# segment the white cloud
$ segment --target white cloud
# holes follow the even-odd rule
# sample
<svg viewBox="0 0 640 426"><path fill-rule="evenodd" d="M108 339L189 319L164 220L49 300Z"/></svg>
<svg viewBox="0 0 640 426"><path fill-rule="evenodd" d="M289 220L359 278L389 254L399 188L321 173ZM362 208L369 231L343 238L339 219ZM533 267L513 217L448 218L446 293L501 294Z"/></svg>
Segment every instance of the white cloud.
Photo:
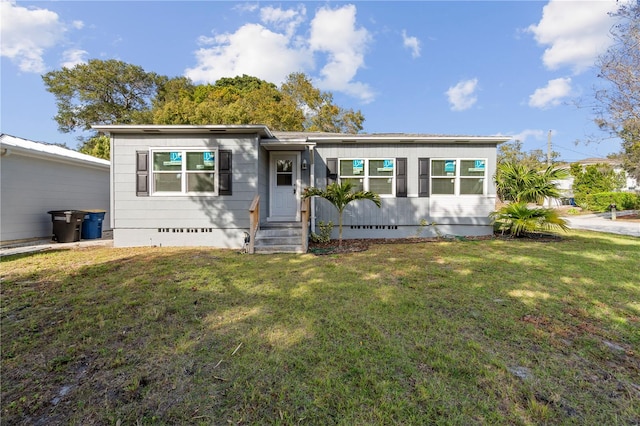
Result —
<svg viewBox="0 0 640 426"><path fill-rule="evenodd" d="M524 143L529 139L532 138L536 140L542 140L546 138L547 132L539 129L525 129L517 134L513 135L512 139Z"/></svg>
<svg viewBox="0 0 640 426"><path fill-rule="evenodd" d="M18 65L19 69L24 72L43 73L46 69L43 57L45 50L53 47L62 39L66 28L56 13L45 9L19 7L14 1L0 1L0 15L2 15L2 25L0 31L0 47L1 55L8 58Z"/></svg>
<svg viewBox="0 0 640 426"><path fill-rule="evenodd" d="M546 87L536 89L529 99L529 106L542 109L561 104L562 99L570 95L572 90L571 83L572 82L571 78L559 78L549 81Z"/></svg>
<svg viewBox="0 0 640 426"><path fill-rule="evenodd" d="M315 52L323 52L327 54L327 62L320 72L322 77L317 83L320 89L340 91L359 98L364 102L369 102L373 100L374 94L369 86L364 83L352 81L359 69L364 66L364 55L371 39L369 32L364 27L356 28L356 7L352 5L347 5L337 9L331 9L327 7L319 9L311 23L311 33L309 41L310 49Z"/></svg>
<svg viewBox="0 0 640 426"><path fill-rule="evenodd" d="M298 26L305 20L306 14L306 9L303 5L299 5L297 10L293 9L284 10L280 8L266 7L260 9L260 15L262 22L266 24L266 25L271 24L276 28L285 30L286 34L290 36L294 34Z"/></svg>
<svg viewBox="0 0 640 426"><path fill-rule="evenodd" d="M446 93L449 102L453 111L462 111L471 108L476 103L477 99L475 92L477 88L478 80L479 79L475 78L474 79L464 80L449 88Z"/></svg>
<svg viewBox="0 0 640 426"><path fill-rule="evenodd" d="M73 29L74 28L79 30L83 28L84 28L85 25L84 22L79 20L76 20L72 22Z"/></svg>
<svg viewBox="0 0 640 426"><path fill-rule="evenodd" d="M71 49L63 52L63 61L60 63L61 67L72 68L77 65L83 63L87 62L85 58L88 53L87 51L79 49Z"/></svg>
<svg viewBox="0 0 640 426"><path fill-rule="evenodd" d="M184 74L196 82L207 82L212 83L223 77L233 77L238 75L247 74L275 83L281 83L290 72L301 69L310 64L312 59L309 53L291 46L291 38L284 34L274 32L259 24L246 24L238 29L235 33L226 33L209 38L201 37L199 42L213 47L203 47L196 52L197 65L193 68L188 68Z"/></svg>
<svg viewBox="0 0 640 426"><path fill-rule="evenodd" d="M195 66L186 70L185 75L196 82L214 82L220 78L246 74L279 84L292 72L308 72L314 70L314 59L319 60L323 53L326 57L325 64L320 71L320 78L313 81L322 90L340 91L359 98L366 103L375 97L368 85L354 80L357 71L364 66L364 55L371 37L365 28L357 28L355 20L356 6L349 5L335 9L324 7L319 9L312 20L307 38L299 34L299 28L306 18L306 8L301 5L296 8L286 9L267 7L260 9L261 24L255 23L246 24L234 32L215 35L211 37L201 36L198 40L202 47L195 53L197 61Z"/></svg>
<svg viewBox="0 0 640 426"><path fill-rule="evenodd" d="M615 0L585 1L550 0L543 10L543 16L537 24L529 26L527 30L532 33L539 44L547 46L542 58L545 66L553 70L565 66L571 67L575 73L580 73L594 64L596 58L605 51L612 41L608 32L615 21L607 14L616 10L619 5Z"/></svg>
<svg viewBox="0 0 640 426"><path fill-rule="evenodd" d="M420 42L418 38L414 36L408 36L405 30L402 31L403 42L403 46L411 50L412 56L414 58L420 57Z"/></svg>

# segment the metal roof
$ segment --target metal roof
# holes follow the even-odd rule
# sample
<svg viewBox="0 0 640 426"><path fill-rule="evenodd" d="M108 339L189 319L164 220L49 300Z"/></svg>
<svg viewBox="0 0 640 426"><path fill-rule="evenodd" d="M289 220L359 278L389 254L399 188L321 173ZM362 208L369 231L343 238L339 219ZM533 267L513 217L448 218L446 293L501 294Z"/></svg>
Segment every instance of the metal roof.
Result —
<svg viewBox="0 0 640 426"><path fill-rule="evenodd" d="M38 157L53 160L71 162L88 166L92 166L102 168L109 168L111 163L107 160L102 159L88 155L56 145L48 144L29 140L5 134L0 134L0 145L2 149L1 153L3 157L7 155L17 154L27 156Z"/></svg>

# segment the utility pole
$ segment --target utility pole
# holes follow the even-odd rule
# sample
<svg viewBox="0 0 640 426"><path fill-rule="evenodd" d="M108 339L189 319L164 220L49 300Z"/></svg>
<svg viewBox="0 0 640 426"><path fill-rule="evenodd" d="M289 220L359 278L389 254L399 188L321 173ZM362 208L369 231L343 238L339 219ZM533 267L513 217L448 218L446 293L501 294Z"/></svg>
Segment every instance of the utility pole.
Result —
<svg viewBox="0 0 640 426"><path fill-rule="evenodd" d="M548 134L547 151L547 166L551 166L552 158L551 160L552 146L552 130L549 130Z"/></svg>
<svg viewBox="0 0 640 426"><path fill-rule="evenodd" d="M552 130L549 130L548 134L547 149L547 167L550 167L552 162L551 158L552 146ZM551 198L547 196L549 208L551 208L552 205Z"/></svg>

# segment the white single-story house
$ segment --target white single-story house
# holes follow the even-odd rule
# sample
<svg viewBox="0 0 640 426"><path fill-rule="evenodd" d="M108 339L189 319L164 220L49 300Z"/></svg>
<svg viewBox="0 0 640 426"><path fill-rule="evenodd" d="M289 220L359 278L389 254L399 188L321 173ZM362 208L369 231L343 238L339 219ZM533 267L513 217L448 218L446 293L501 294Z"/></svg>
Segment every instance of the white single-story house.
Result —
<svg viewBox="0 0 640 426"><path fill-rule="evenodd" d="M48 211L59 210L102 210L106 212L104 230L109 222L109 190L110 162L54 145L36 142L4 134L0 134L0 244L6 245L25 240L52 238L52 218Z"/></svg>
<svg viewBox="0 0 640 426"><path fill-rule="evenodd" d="M344 238L395 238L444 234L467 236L489 235L493 231L488 216L495 206L496 192L492 178L495 172L497 145L511 138L500 136L443 136L412 134L349 134L273 132L263 125L95 125L94 130L111 135L111 221L115 246L204 246L238 248L248 245L248 251L306 251L307 232L315 230L319 221L337 223L337 212L327 201L318 197L305 201L301 195L308 186L323 187L332 182L350 180L355 188L377 192L383 201L381 209L365 199L351 203L345 211Z"/></svg>

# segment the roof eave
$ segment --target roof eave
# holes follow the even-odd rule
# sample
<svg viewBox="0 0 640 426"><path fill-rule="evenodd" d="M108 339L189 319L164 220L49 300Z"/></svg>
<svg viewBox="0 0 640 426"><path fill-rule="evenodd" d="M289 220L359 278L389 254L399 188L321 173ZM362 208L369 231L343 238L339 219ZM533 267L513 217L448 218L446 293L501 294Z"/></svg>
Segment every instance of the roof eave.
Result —
<svg viewBox="0 0 640 426"><path fill-rule="evenodd" d="M93 125L92 128L100 132L112 134L125 133L132 134L171 134L180 133L203 134L254 134L256 133L265 138L272 138L274 137L270 130L264 125Z"/></svg>

